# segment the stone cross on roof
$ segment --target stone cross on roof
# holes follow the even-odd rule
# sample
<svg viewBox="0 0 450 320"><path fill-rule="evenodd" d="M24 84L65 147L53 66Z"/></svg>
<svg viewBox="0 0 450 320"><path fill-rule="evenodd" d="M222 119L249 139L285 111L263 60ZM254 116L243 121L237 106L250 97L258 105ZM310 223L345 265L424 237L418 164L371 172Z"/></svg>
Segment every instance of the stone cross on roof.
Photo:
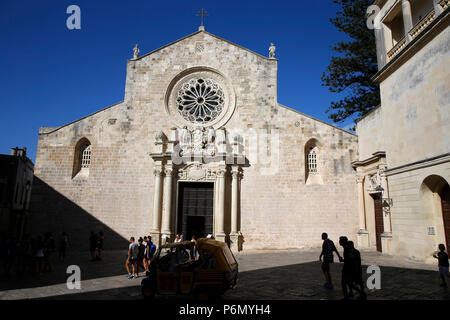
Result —
<svg viewBox="0 0 450 320"><path fill-rule="evenodd" d="M205 30L204 25L204 17L209 16L208 12L204 11L203 7L197 14L197 16L201 16L201 26L199 27L199 31L203 31Z"/></svg>

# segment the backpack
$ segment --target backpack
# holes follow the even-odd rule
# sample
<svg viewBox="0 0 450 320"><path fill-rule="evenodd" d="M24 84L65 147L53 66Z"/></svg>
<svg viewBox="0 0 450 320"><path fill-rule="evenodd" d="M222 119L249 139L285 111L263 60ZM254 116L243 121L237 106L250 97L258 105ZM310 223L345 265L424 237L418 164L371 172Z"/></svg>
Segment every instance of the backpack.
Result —
<svg viewBox="0 0 450 320"><path fill-rule="evenodd" d="M152 244L150 248L149 256L152 257L153 257L154 254L156 250L156 245L154 244Z"/></svg>

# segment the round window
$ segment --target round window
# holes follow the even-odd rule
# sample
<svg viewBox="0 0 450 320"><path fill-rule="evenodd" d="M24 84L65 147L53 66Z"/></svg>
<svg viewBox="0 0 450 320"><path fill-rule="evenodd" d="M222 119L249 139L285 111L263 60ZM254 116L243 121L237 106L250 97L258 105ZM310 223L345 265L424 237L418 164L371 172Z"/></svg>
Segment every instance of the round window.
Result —
<svg viewBox="0 0 450 320"><path fill-rule="evenodd" d="M184 71L174 78L167 89L166 96L166 109L170 118L178 127L182 127L186 126L191 129L198 127L208 127L219 128L229 121L235 109L236 103L236 97L230 81L217 71L210 69L196 67Z"/></svg>
<svg viewBox="0 0 450 320"><path fill-rule="evenodd" d="M204 78L195 78L197 79L192 79L182 84L177 96L176 103L178 111L184 119L192 123L206 124L216 119L222 112L224 108L225 98L224 93L219 84L212 79Z"/></svg>

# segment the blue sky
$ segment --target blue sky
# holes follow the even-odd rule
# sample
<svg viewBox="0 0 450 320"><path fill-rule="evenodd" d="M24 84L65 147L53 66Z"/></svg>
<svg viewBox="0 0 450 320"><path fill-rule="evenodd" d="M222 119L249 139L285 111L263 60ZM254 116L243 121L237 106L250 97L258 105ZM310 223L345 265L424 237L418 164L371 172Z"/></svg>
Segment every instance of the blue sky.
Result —
<svg viewBox="0 0 450 320"><path fill-rule="evenodd" d="M26 146L30 157L34 162L38 138L38 129L42 126L58 126L75 120L122 100L124 96L126 61L132 57L132 48L138 42L143 54L197 31L200 21L196 14L203 6L211 15L205 18L206 31L267 56L270 42L274 42L277 48L276 56L279 60L278 87L278 99L280 103L327 122L331 123L325 111L338 96L321 85L320 76L326 68L333 53L330 47L336 42L346 38L345 34L339 33L329 21L337 9L331 0L309 1L192 1L140 1L60 0L46 1L0 0L0 153L9 153L9 147ZM77 4L81 9L81 30L68 30L66 26L67 6Z"/></svg>

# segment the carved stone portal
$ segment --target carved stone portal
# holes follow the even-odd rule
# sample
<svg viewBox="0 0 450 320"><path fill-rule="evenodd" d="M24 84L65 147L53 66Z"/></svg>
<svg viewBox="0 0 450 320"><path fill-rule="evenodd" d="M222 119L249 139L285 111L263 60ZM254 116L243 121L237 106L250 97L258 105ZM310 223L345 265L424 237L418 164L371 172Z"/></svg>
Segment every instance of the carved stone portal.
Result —
<svg viewBox="0 0 450 320"><path fill-rule="evenodd" d="M231 146L227 145L226 132L223 128L216 131L213 127L204 127L198 126L191 130L186 127L180 129L172 128L169 135L159 132L155 135L155 152L150 154L155 163L155 184L152 226L152 233L159 244L163 235L167 236L170 241L178 230L178 217L176 204L178 200L178 182L214 182L214 224L213 229L214 235L217 240L229 242L233 249L242 250L242 246L237 246L241 237L239 220L240 204L240 184L242 168L239 159L243 158L240 136L234 136ZM227 183L231 183L231 199L226 197ZM228 162L230 156L233 161ZM230 204L225 203L230 200Z"/></svg>

